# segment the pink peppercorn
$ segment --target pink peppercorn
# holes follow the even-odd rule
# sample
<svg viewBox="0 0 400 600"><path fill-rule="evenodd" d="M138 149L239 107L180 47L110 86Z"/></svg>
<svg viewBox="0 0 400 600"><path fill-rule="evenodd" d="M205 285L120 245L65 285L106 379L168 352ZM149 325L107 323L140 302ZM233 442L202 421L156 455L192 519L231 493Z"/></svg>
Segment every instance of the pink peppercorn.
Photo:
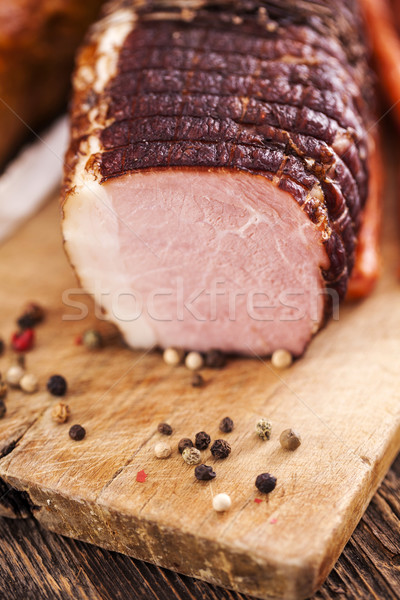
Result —
<svg viewBox="0 0 400 600"><path fill-rule="evenodd" d="M18 352L26 352L32 348L35 340L35 333L33 329L25 329L27 330L16 332L11 336L11 344L14 350Z"/></svg>

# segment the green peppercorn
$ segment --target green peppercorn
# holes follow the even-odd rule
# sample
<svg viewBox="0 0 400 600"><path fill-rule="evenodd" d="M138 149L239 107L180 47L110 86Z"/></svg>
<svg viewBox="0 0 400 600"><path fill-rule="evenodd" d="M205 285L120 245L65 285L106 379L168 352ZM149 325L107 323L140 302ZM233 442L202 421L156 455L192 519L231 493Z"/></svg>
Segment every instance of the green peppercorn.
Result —
<svg viewBox="0 0 400 600"><path fill-rule="evenodd" d="M96 330L92 329L84 332L82 338L82 342L85 347L91 350L100 348L103 344L103 340L101 334Z"/></svg>
<svg viewBox="0 0 400 600"><path fill-rule="evenodd" d="M184 449L182 453L182 457L185 462L190 465L194 465L199 464L201 459L201 455L199 450L193 447L188 447Z"/></svg>
<svg viewBox="0 0 400 600"><path fill-rule="evenodd" d="M256 432L261 439L265 441L270 439L272 427L271 423L265 418L260 418L256 425Z"/></svg>

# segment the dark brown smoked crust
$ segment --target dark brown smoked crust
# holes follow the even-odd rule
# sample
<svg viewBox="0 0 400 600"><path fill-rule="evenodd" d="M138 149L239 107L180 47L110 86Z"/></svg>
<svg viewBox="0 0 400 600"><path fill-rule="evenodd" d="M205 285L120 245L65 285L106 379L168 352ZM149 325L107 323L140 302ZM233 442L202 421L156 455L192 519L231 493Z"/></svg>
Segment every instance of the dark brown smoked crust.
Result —
<svg viewBox="0 0 400 600"><path fill-rule="evenodd" d="M278 2L244 0L197 2L161 1L139 2L139 19L120 51L116 76L110 81L102 96L93 101L106 106L107 124L100 133L102 152L92 160L103 181L129 172L167 168L232 170L249 172L264 177L291 194L321 231L331 266L323 273L327 286L336 290L343 298L354 261L357 236L362 210L368 194L368 130L373 120L374 94L357 2L353 0L311 1L282 0ZM73 167L87 128L86 112L81 110L82 96L78 93L72 110L73 140L70 151L70 163ZM131 10L132 2L121 0L110 5L109 12L124 5ZM181 4L200 6L196 11L180 10Z"/></svg>

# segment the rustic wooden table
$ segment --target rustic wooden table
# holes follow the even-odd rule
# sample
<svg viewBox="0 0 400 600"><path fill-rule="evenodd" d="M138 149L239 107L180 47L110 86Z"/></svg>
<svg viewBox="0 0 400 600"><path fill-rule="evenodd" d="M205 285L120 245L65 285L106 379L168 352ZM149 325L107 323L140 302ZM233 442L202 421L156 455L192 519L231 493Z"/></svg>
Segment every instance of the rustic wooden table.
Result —
<svg viewBox="0 0 400 600"><path fill-rule="evenodd" d="M245 600L245 596L135 560L123 555L50 533L39 526L34 519L13 520L0 518L0 598L10 600L56 600L60 599L87 600L105 599L146 600ZM328 579L313 600L342 599L367 600L372 599L387 600L400 598L400 454L374 498Z"/></svg>

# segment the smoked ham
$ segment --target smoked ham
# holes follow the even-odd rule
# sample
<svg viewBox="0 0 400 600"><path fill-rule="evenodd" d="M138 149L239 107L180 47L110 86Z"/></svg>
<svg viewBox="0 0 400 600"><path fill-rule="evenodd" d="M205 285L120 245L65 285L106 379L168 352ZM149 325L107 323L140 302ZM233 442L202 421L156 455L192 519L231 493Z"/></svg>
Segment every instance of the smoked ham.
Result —
<svg viewBox="0 0 400 600"><path fill-rule="evenodd" d="M71 116L71 143L66 159L64 194L62 206L65 248L81 282L133 347L175 346L202 351L214 348L233 353L267 355L282 347L299 357L346 292L355 257L358 233L369 188L370 128L373 121L374 94L358 3L354 0L311 0L129 1L119 0L108 5L105 16L93 27L77 60Z"/></svg>
<svg viewBox="0 0 400 600"><path fill-rule="evenodd" d="M30 127L35 129L44 125L61 110L65 103L76 50L81 41L88 26L96 17L102 0L1 0L0 8L0 167L29 133Z"/></svg>

